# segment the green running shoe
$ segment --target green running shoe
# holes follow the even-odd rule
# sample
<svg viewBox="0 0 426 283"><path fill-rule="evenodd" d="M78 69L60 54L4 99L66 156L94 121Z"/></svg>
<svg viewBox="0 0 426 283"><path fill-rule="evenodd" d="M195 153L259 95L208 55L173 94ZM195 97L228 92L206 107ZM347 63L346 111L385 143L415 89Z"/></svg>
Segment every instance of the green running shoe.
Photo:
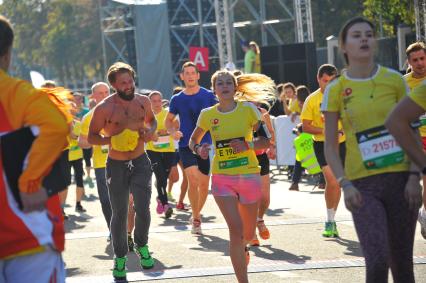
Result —
<svg viewBox="0 0 426 283"><path fill-rule="evenodd" d="M114 267L113 272L114 282L127 282L126 275L126 267L127 257L115 257L114 260Z"/></svg>
<svg viewBox="0 0 426 283"><path fill-rule="evenodd" d="M140 264L143 269L148 269L153 268L154 264L154 261L150 254L147 244L146 246L140 247L136 246L136 252L140 259Z"/></svg>
<svg viewBox="0 0 426 283"><path fill-rule="evenodd" d="M325 237L333 237L334 235L334 227L333 222L325 222L325 229L322 235Z"/></svg>
<svg viewBox="0 0 426 283"><path fill-rule="evenodd" d="M337 229L337 225L336 222L332 222L333 224L333 237L339 237L339 233Z"/></svg>

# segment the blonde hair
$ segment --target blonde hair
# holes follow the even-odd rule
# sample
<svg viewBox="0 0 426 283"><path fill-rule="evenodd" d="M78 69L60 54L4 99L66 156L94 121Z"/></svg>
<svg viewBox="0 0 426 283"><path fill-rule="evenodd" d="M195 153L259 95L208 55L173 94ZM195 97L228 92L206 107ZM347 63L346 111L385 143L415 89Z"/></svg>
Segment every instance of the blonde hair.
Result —
<svg viewBox="0 0 426 283"><path fill-rule="evenodd" d="M244 74L236 76L231 72L227 70L219 70L214 73L211 79L212 87L213 91L217 79L219 76L228 75L232 77L236 88L235 99L239 101L246 101L259 103L263 103L269 106L276 98L276 92L277 94L276 86L273 80L269 77L265 75L253 73L254 74Z"/></svg>

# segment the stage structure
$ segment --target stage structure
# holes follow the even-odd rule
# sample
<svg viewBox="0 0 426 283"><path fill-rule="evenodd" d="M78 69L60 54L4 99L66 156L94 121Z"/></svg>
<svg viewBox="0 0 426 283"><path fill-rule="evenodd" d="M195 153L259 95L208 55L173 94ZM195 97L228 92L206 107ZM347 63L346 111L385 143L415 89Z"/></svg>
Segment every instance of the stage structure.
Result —
<svg viewBox="0 0 426 283"><path fill-rule="evenodd" d="M131 63L140 60L138 56L132 57L131 48L136 49L135 55L144 56L130 40L120 40L126 32L133 40L139 32L135 27L134 8L148 2L167 2L168 19L162 19L168 22L171 59L171 67L173 75L173 82L176 86L181 84L178 74L183 62L189 59L189 46L208 47L210 70L202 75L207 79L214 70L224 66L228 62L232 62L238 67L242 67L244 54L241 49L241 42L254 40L261 46L280 45L298 42L313 42L312 20L310 0L176 0L160 1L126 0L99 0L105 65L106 66L117 59ZM162 35L157 32L158 36Z"/></svg>
<svg viewBox="0 0 426 283"><path fill-rule="evenodd" d="M425 42L426 40L426 0L414 0L415 17L416 31L416 38L417 40Z"/></svg>

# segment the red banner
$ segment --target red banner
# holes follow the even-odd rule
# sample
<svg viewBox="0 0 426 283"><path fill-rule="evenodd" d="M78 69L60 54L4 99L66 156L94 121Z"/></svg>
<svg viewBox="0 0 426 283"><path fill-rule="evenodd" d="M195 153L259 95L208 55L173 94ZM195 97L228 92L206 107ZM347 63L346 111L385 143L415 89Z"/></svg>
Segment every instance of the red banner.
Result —
<svg viewBox="0 0 426 283"><path fill-rule="evenodd" d="M190 47L189 50L189 56L190 60L194 62L199 70L199 71L203 71L208 72L209 70L209 48L205 47Z"/></svg>

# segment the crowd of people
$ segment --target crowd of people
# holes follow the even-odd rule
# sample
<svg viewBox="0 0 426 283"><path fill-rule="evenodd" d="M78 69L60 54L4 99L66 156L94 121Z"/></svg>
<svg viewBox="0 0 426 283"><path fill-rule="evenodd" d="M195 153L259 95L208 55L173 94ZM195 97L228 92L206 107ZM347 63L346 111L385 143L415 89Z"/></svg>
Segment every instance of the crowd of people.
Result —
<svg viewBox="0 0 426 283"><path fill-rule="evenodd" d="M75 210L79 213L87 212L82 203L85 185L92 186L91 171L93 167L102 212L109 232L114 254L112 274L116 282L126 282L127 253L132 250L138 255L141 268L150 269L156 264L147 244L151 219L150 207L153 172L155 176L157 214L169 219L174 214L172 188L179 178L179 165L182 179L180 193L175 210L188 211L184 201L187 192L191 211L190 225L192 234L202 235L203 208L210 190L229 230L229 254L238 282L248 282L247 267L250 260L249 246L260 246L259 236L264 241L271 237L263 218L270 201L270 176L269 160L276 158L276 139L281 133L275 132L271 119L286 114L292 122L300 120L299 131L311 135L311 146L322 177L321 186L324 190L326 219L322 236L339 237L335 217L342 191L346 208L351 211L366 264L366 282L387 282L389 267L395 282L414 282L413 249L416 219L421 223L421 233L426 240L426 194L422 192L421 179L426 173L426 108L426 45L421 42L412 43L406 50L410 70L404 77L398 72L380 65L375 60L376 39L374 24L363 18L353 18L343 26L338 40L347 66L340 73L335 66L328 64L320 66L317 73L318 89L312 93L305 85L296 86L290 82L278 84L261 73L259 46L254 42L242 44L245 55L244 70L217 70L211 78L211 90L199 85L200 74L194 62L183 63L180 74L184 88L177 88L169 101L164 100L162 93L154 90L147 95L136 93L135 72L130 65L120 62L112 64L107 71L107 82L98 82L92 86L89 104L84 102L84 94L70 92L49 81L40 89L8 75L14 34L10 22L0 15L0 84L3 90L0 96L1 138L30 125L36 138L24 156L29 164L22 164L15 183L10 175L4 173L0 187L0 216L0 242L0 282L65 282L65 272L61 254L64 248L64 207L73 171L76 194ZM299 191L299 183L307 160L297 160L293 166L290 190ZM1 161L4 172L11 165ZM48 175L55 170L55 176Z"/></svg>

